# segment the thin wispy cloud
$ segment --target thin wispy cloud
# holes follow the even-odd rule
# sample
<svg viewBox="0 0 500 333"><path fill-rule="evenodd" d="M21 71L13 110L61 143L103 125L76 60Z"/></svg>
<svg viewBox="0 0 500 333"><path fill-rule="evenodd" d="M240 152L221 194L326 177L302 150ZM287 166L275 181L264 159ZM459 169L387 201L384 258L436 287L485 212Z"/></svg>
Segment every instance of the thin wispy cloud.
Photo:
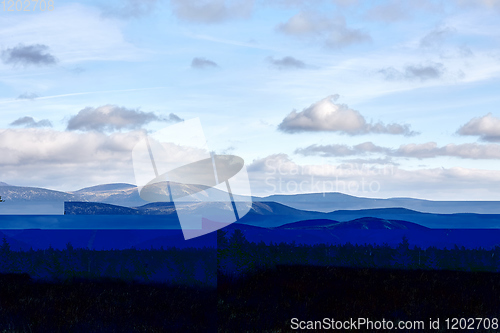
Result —
<svg viewBox="0 0 500 333"><path fill-rule="evenodd" d="M21 94L17 97L17 99L26 100L34 100L39 97L36 93L33 93L25 92Z"/></svg>
<svg viewBox="0 0 500 333"><path fill-rule="evenodd" d="M295 154L299 154L305 156L311 156L334 157L338 157L360 155L364 155L367 153L384 153L386 154L391 152L391 149L383 147L378 146L370 142L366 142L354 146L350 146L343 144L318 145L314 144L309 146L305 148L299 148L295 150Z"/></svg>
<svg viewBox="0 0 500 333"><path fill-rule="evenodd" d="M378 73L382 74L386 80L390 81L407 80L411 81L416 80L424 81L431 80L439 79L443 77L446 72L445 66L441 63L429 62L431 63L422 64L406 65L403 69L399 70L393 67L389 67L379 70Z"/></svg>
<svg viewBox="0 0 500 333"><path fill-rule="evenodd" d="M372 7L366 12L365 17L370 20L374 20L388 22L394 22L404 20L409 18L410 14L408 9L404 2L400 1L389 1L391 2L379 4Z"/></svg>
<svg viewBox="0 0 500 333"><path fill-rule="evenodd" d="M450 37L457 30L448 26L440 27L434 29L424 36L420 41L420 47L425 48L438 48L442 46L446 39Z"/></svg>
<svg viewBox="0 0 500 333"><path fill-rule="evenodd" d="M157 6L162 0L125 0L121 1L119 6L108 7L102 11L105 16L114 16L127 19L130 18L140 18L149 15Z"/></svg>
<svg viewBox="0 0 500 333"><path fill-rule="evenodd" d="M277 30L282 33L294 37L312 40L318 40L328 47L334 49L340 49L355 44L371 41L370 35L362 30L347 27L346 21L344 17L340 15L332 17L326 16L310 11L302 11L292 17L286 22L278 25Z"/></svg>
<svg viewBox="0 0 500 333"><path fill-rule="evenodd" d="M179 19L190 22L195 23L209 24L220 23L231 19L248 18L252 13L254 6L254 0L215 0L209 1L187 0L171 0L172 11Z"/></svg>

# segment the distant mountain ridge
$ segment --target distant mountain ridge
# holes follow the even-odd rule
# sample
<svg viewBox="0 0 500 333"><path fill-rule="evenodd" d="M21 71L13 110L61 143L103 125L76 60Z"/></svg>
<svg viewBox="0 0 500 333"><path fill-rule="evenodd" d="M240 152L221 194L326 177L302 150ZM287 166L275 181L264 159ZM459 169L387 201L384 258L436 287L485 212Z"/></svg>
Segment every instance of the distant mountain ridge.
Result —
<svg viewBox="0 0 500 333"><path fill-rule="evenodd" d="M273 195L262 198L255 198L255 200L262 201L271 201L280 203L298 209L322 212L330 212L338 210L353 210L383 208L392 208L399 207L427 213L447 214L460 213L500 214L500 201L438 201L408 198L393 198L381 199L357 197L336 192L329 192L327 193L313 193L286 195Z"/></svg>
<svg viewBox="0 0 500 333"><path fill-rule="evenodd" d="M425 229L430 229L415 223L399 220L389 220L371 217L362 217L353 220L341 222L327 219L311 220L306 220L283 225L276 228L276 229L297 230L304 230L302 229L313 230L338 229L358 229L365 230L382 229L389 230L400 229L404 230Z"/></svg>
<svg viewBox="0 0 500 333"><path fill-rule="evenodd" d="M253 202L249 212L236 222L241 224L267 228L273 228L297 222L306 221L313 221L317 224L322 221L333 226L336 222L359 220L355 222L361 226L369 221L372 229L376 226L387 229L401 228L405 229L415 229L415 224L428 228L451 229L489 229L500 228L500 214L442 214L424 213L403 208L389 208L358 210L341 210L328 213L300 210L274 202ZM65 210L68 215L163 215L174 218L177 212L186 211L192 214L204 216L208 211L212 214L232 210L231 204L225 203L186 203L182 205L174 205L170 203L153 203L135 208L122 207L99 203L79 202L67 202Z"/></svg>
<svg viewBox="0 0 500 333"><path fill-rule="evenodd" d="M49 202L59 201L62 202L97 202L111 204L126 207L137 207L145 205L151 202L142 199L139 194L138 187L132 184L123 183L105 184L88 187L75 191L70 191L66 192L34 187L15 186L1 183L5 185L0 186L0 196L7 201L13 201L26 202L30 201ZM193 200L202 202L207 200L207 194L200 191L206 187L192 185L178 185L174 190L178 195L194 193ZM210 197L217 201L224 201L228 194L218 189L210 188ZM165 190L160 183L157 188L153 187L149 191L157 191L161 197L161 192ZM235 199L238 200L243 197L235 195Z"/></svg>
<svg viewBox="0 0 500 333"><path fill-rule="evenodd" d="M113 184L109 184L97 185L89 187L83 188L79 190L71 192L72 193L77 193L96 192L100 192L116 190L123 190L136 187L136 185L124 183L111 183Z"/></svg>
<svg viewBox="0 0 500 333"><path fill-rule="evenodd" d="M426 213L446 214L463 213L492 214L500 214L500 201L437 201L407 198L399 198L377 199L358 197L335 192L328 193L312 193L289 195L273 195L265 197L252 197L252 202L273 202L303 211L312 211L320 213L328 213L340 210L359 210L389 208L403 208ZM25 202L30 201L97 202L132 208L143 206L151 202L142 199L139 195L138 189L134 184L120 183L97 185L67 192L51 190L42 188L15 186L0 182L0 195L4 200ZM184 185L175 188L178 194L186 194L193 193L193 199L202 202L207 202L206 192L202 192L201 187L194 185ZM228 196L226 192L210 188L210 197L217 201L225 201ZM149 190L164 192L163 184L159 184L158 190L153 187ZM249 197L234 196L236 201L246 201Z"/></svg>

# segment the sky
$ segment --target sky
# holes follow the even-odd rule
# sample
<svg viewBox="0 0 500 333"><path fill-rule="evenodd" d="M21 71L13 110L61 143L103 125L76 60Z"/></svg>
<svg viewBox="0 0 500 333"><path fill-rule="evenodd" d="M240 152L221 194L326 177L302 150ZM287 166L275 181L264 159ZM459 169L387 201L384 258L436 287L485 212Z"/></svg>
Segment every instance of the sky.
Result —
<svg viewBox="0 0 500 333"><path fill-rule="evenodd" d="M218 154L233 154L244 158L253 195L287 194L337 191L357 196L378 198L405 197L439 200L500 200L500 9L499 0L399 1L325 0L174 0L60 1L32 2L29 8L0 7L0 181L9 184L72 191L88 186L119 182L136 184L131 151L142 136L186 120L199 117L209 149Z"/></svg>

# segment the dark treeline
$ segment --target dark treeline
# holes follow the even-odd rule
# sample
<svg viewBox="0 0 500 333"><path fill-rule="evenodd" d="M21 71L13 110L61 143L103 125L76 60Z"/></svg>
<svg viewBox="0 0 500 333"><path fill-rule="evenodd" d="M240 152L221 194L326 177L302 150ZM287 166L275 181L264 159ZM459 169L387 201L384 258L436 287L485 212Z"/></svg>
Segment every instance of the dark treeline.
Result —
<svg viewBox="0 0 500 333"><path fill-rule="evenodd" d="M274 267L257 269L237 277L218 274L218 327L220 332L296 332L300 330L292 330L291 319L296 318L306 321L320 321L326 318L332 318L338 321L348 321L352 318L367 318L372 321L391 320L396 326L399 321L424 321L426 326L420 329L396 330L400 332L450 332L452 328L446 326L445 318L488 318L487 326L472 326L474 332L498 332L500 325L500 277L498 273L490 272L468 272L464 271L374 268L362 268L308 265L278 265ZM389 332L389 330L377 330L367 327L360 327L351 331L362 332ZM430 318L440 321L438 329L430 329L428 323ZM335 331L348 332L340 329ZM311 332L323 331L318 329Z"/></svg>
<svg viewBox="0 0 500 333"><path fill-rule="evenodd" d="M126 282L122 280L103 278L74 278L63 281L32 280L27 274L0 273L0 332L33 333L59 333L73 332L84 333L93 332L97 333L120 332L211 332L217 331L217 317L216 312L217 292L216 288L165 283L152 283Z"/></svg>
<svg viewBox="0 0 500 333"><path fill-rule="evenodd" d="M249 331L254 332L292 332L291 319L296 318L306 321L320 321L324 318L333 318L338 321L348 321L352 318L367 318L373 321L390 320L396 324L400 321L424 321L428 325L429 319L440 319L439 328L435 332L447 332L445 318L488 318L489 322L500 322L500 277L498 272L500 267L500 246L489 250L460 248L444 249L411 247L405 237L396 248L386 245L324 245L270 244L247 242L242 231L236 230L230 236L223 231L218 231L218 298L219 332ZM498 326L481 327L474 329L479 332L498 332ZM398 330L402 332L431 332L429 325L419 329ZM375 332L371 327L358 327L359 332Z"/></svg>
<svg viewBox="0 0 500 333"><path fill-rule="evenodd" d="M398 246L394 248L386 244L380 245L367 244L361 245L346 244L328 245L324 244L312 245L306 245L291 243L273 243L269 244L249 242L245 238L244 233L236 229L229 238L224 230L218 230L218 269L228 275L235 275L256 269L272 267L276 265L294 265L292 264L349 267L418 269L439 270L478 271L496 272L500 270L500 246L490 249L468 249L456 246L451 249L439 249L435 247L430 247L425 249L415 246L411 247L407 238L403 237Z"/></svg>
<svg viewBox="0 0 500 333"><path fill-rule="evenodd" d="M212 248L192 249L179 249L175 248L142 250L131 249L123 250L103 250L99 251L79 248L75 249L69 242L64 250L58 250L50 247L44 250L12 251L5 237L0 246L0 273L28 273L32 279L57 280L64 280L74 278L81 278L90 279L103 277L120 279L125 281L160 282L212 286L216 286L216 250Z"/></svg>
<svg viewBox="0 0 500 333"><path fill-rule="evenodd" d="M141 250L134 249L98 251L73 247L69 242L64 250L49 248L44 250L12 251L5 237L0 244L0 332L86 332L213 332L217 330L216 301L216 248L189 249L166 248Z"/></svg>

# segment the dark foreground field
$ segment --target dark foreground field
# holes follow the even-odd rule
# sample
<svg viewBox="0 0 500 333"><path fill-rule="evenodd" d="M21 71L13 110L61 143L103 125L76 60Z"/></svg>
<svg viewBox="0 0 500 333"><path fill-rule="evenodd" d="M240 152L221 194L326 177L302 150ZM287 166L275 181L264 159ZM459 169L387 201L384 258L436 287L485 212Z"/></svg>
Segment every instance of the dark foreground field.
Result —
<svg viewBox="0 0 500 333"><path fill-rule="evenodd" d="M146 284L107 279L73 279L62 282L35 282L26 274L0 274L0 332L80 332L84 333L97 332L217 332L216 295L215 288L160 284Z"/></svg>
<svg viewBox="0 0 500 333"><path fill-rule="evenodd" d="M421 331L445 331L445 318L500 318L500 274L489 272L474 272L361 268L326 267L293 265L260 270L238 278L230 278L220 272L218 278L218 319L220 332L291 332L291 318L297 318L304 321L331 318L338 320L348 320L352 318L367 318L373 321L385 319L395 321L424 320L426 329ZM430 318L435 319L440 318L440 330L430 330L428 323ZM488 330L481 328L474 332L498 332L500 329ZM373 329L358 329L357 332L373 332ZM415 333L420 330L408 330Z"/></svg>

